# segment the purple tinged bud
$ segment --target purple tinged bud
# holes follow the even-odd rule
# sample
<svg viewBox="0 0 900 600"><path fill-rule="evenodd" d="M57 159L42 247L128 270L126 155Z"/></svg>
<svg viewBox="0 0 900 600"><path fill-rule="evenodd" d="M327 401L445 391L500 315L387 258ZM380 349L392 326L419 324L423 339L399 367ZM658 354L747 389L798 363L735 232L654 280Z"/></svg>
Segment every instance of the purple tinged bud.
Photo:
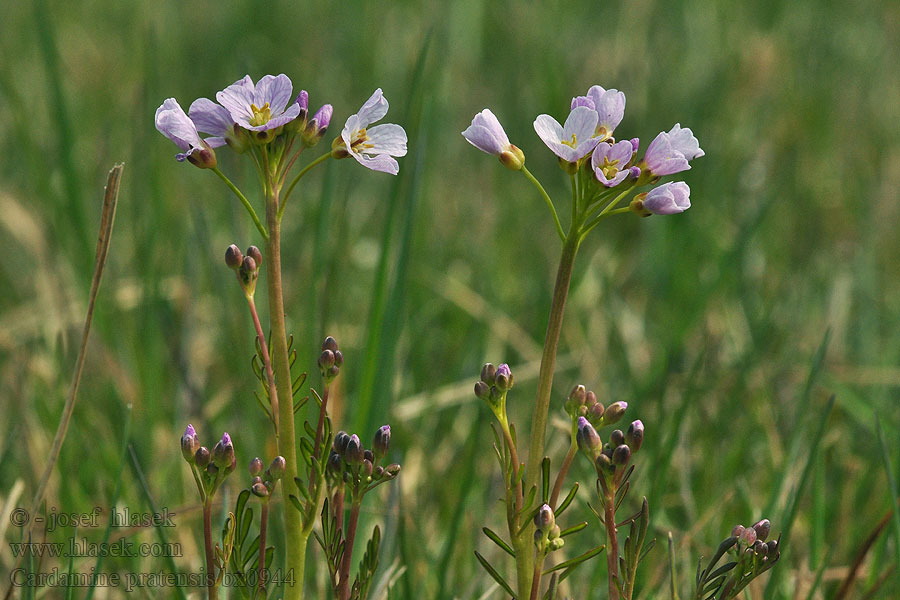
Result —
<svg viewBox="0 0 900 600"><path fill-rule="evenodd" d="M588 391L585 396L584 400L584 404L589 408L597 404L598 403L596 394L592 391Z"/></svg>
<svg viewBox="0 0 900 600"><path fill-rule="evenodd" d="M363 461L363 472L366 477L372 476L373 471L373 461L366 457Z"/></svg>
<svg viewBox="0 0 900 600"><path fill-rule="evenodd" d="M625 443L625 436L622 431L617 429L612 432L610 436L610 446L617 447Z"/></svg>
<svg viewBox="0 0 900 600"><path fill-rule="evenodd" d="M768 547L764 541L758 539L752 546L754 552L757 556L764 557L767 555Z"/></svg>
<svg viewBox="0 0 900 600"><path fill-rule="evenodd" d="M768 519L761 519L752 525L756 532L756 538L764 542L769 537L769 533L772 529L772 523L770 523Z"/></svg>
<svg viewBox="0 0 900 600"><path fill-rule="evenodd" d="M251 486L256 483L262 483L263 481L261 477L257 476L255 476L251 481Z"/></svg>
<svg viewBox="0 0 900 600"><path fill-rule="evenodd" d="M342 460L341 455L336 452L332 451L330 455L328 460L327 469L335 473L339 473L342 468Z"/></svg>
<svg viewBox="0 0 900 600"><path fill-rule="evenodd" d="M243 256L239 248L235 244L231 244L226 250L225 255L225 262L228 267L232 269L238 269L241 265L243 260Z"/></svg>
<svg viewBox="0 0 900 600"><path fill-rule="evenodd" d="M604 414L604 407L600 402L596 402L590 406L587 410L587 418L593 423L600 423L602 418Z"/></svg>
<svg viewBox="0 0 900 600"><path fill-rule="evenodd" d="M339 455L343 456L344 453L350 440L350 435L343 431L339 431L334 438L333 445L334 449Z"/></svg>
<svg viewBox="0 0 900 600"><path fill-rule="evenodd" d="M475 395L480 399L485 400L489 400L490 394L490 388L488 384L480 380L475 383L474 390Z"/></svg>
<svg viewBox="0 0 900 600"><path fill-rule="evenodd" d="M750 527L744 529L739 538L740 542L748 547L753 545L757 540L757 535L756 530Z"/></svg>
<svg viewBox="0 0 900 600"><path fill-rule="evenodd" d="M615 448L613 452L612 463L618 466L623 466L627 465L631 457L631 450L627 445L623 444Z"/></svg>
<svg viewBox="0 0 900 600"><path fill-rule="evenodd" d="M331 336L327 336L322 344L322 350L329 350L336 353L339 349L338 345L335 339Z"/></svg>
<svg viewBox="0 0 900 600"><path fill-rule="evenodd" d="M511 371L507 363L503 363L498 366L496 371L496 375L500 376L501 375L511 379L512 376Z"/></svg>
<svg viewBox="0 0 900 600"><path fill-rule="evenodd" d="M364 454L359 437L355 434L350 436L344 451L344 460L350 464L361 464L364 458Z"/></svg>
<svg viewBox="0 0 900 600"><path fill-rule="evenodd" d="M333 351L325 349L321 354L318 360L318 365L323 371L331 368L335 363L335 356Z"/></svg>
<svg viewBox="0 0 900 600"><path fill-rule="evenodd" d="M253 494L261 498L265 498L269 496L269 491L265 484L261 482L257 482L252 485L251 490Z"/></svg>
<svg viewBox="0 0 900 600"><path fill-rule="evenodd" d="M181 448L184 459L189 463L193 463L195 459L195 454L200 445L193 426L189 424L186 429L184 434L181 439Z"/></svg>
<svg viewBox="0 0 900 600"><path fill-rule="evenodd" d="M201 446L196 450L194 457L194 461L197 466L201 468L205 468L210 464L211 456L209 450L205 447Z"/></svg>
<svg viewBox="0 0 900 600"><path fill-rule="evenodd" d="M497 369L494 365L490 363L486 363L483 367L481 373L481 381L489 385L493 385Z"/></svg>
<svg viewBox="0 0 900 600"><path fill-rule="evenodd" d="M375 457L380 458L384 457L388 452L391 436L391 429L389 425L384 425L377 430L373 441L373 449Z"/></svg>
<svg viewBox="0 0 900 600"><path fill-rule="evenodd" d="M641 167L633 166L629 168L629 174L630 178L634 179L638 179L641 175L642 172L640 168Z"/></svg>
<svg viewBox="0 0 900 600"><path fill-rule="evenodd" d="M644 436L644 427L642 421L636 420L631 423L626 434L626 442L631 448L633 452L635 452L640 449Z"/></svg>
<svg viewBox="0 0 900 600"><path fill-rule="evenodd" d="M617 401L607 407L603 419L604 425L611 425L619 421L625 413L627 409L627 402Z"/></svg>
<svg viewBox="0 0 900 600"><path fill-rule="evenodd" d="M777 560L780 556L778 548L779 545L777 540L771 540L766 543L767 547L767 556L773 558Z"/></svg>
<svg viewBox="0 0 900 600"><path fill-rule="evenodd" d="M575 386L569 394L569 398L573 403L577 405L581 405L585 403L587 394L587 391L584 385L579 384Z"/></svg>
<svg viewBox="0 0 900 600"><path fill-rule="evenodd" d="M555 526L555 517L552 508L547 504L543 504L535 517L534 522L536 528L546 533Z"/></svg>
<svg viewBox="0 0 900 600"><path fill-rule="evenodd" d="M249 468L249 472L251 476L258 476L262 472L263 468L263 463L259 457L255 457L250 463Z"/></svg>
<svg viewBox="0 0 900 600"><path fill-rule="evenodd" d="M295 100L295 103L299 105L300 111L298 118L302 120L305 119L308 113L309 99L309 93L305 90L301 90Z"/></svg>
<svg viewBox="0 0 900 600"><path fill-rule="evenodd" d="M246 254L254 260L257 269L261 267L263 263L263 257L261 252L258 247L254 246L250 246L247 250Z"/></svg>
<svg viewBox="0 0 900 600"><path fill-rule="evenodd" d="M229 435L226 431L214 448L213 453L213 460L218 467L223 468L230 468L235 458L233 445Z"/></svg>
<svg viewBox="0 0 900 600"><path fill-rule="evenodd" d="M732 529L731 533L731 537L740 538L743 533L745 529L743 525L737 525Z"/></svg>
<svg viewBox="0 0 900 600"><path fill-rule="evenodd" d="M576 439L579 449L587 453L588 455L593 456L601 445L601 440L597 432L588 420L583 417L579 417L577 423L577 428Z"/></svg>
<svg viewBox="0 0 900 600"><path fill-rule="evenodd" d="M400 471L402 467L398 464L392 464L385 467L384 472L391 478L395 477Z"/></svg>
<svg viewBox="0 0 900 600"><path fill-rule="evenodd" d="M286 463L285 459L281 456L276 456L273 460L268 469L268 472L272 479L277 480L281 479L284 475L286 471Z"/></svg>
<svg viewBox="0 0 900 600"><path fill-rule="evenodd" d="M334 350L335 360L335 366L340 368L343 364L343 356L341 351L340 350L336 350L335 352Z"/></svg>
<svg viewBox="0 0 900 600"><path fill-rule="evenodd" d="M225 468L225 474L226 476L231 473L235 470L237 465L236 458L237 457L233 457L231 462L229 466Z"/></svg>
<svg viewBox="0 0 900 600"><path fill-rule="evenodd" d="M629 140L632 146L633 151L634 153L638 152L639 148L639 138L636 137Z"/></svg>

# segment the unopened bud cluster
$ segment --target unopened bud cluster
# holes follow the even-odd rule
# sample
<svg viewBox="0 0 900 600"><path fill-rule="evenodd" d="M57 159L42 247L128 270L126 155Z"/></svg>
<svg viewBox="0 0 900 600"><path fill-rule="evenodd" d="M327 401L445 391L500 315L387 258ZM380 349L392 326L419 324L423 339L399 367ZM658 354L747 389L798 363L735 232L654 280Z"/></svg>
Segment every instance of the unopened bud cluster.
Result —
<svg viewBox="0 0 900 600"><path fill-rule="evenodd" d="M251 485L251 492L255 495L261 498L267 498L273 493L278 481L283 477L286 471L286 464L285 459L281 456L276 456L263 474L263 464L261 459L257 457L252 460L249 466L249 471L252 478Z"/></svg>
<svg viewBox="0 0 900 600"><path fill-rule="evenodd" d="M235 271L239 282L246 295L250 296L254 295L260 266L261 267L264 259L261 252L257 246L251 246L247 249L246 254L242 254L240 250L235 244L231 244L226 250L225 255L225 261L227 266Z"/></svg>
<svg viewBox="0 0 900 600"><path fill-rule="evenodd" d="M514 378L508 365L504 363L496 367L490 363L486 363L482 369L480 379L474 386L475 395L479 398L487 402L495 413L503 408L503 403L505 400L507 392L512 388L514 382Z"/></svg>
<svg viewBox="0 0 900 600"><path fill-rule="evenodd" d="M327 336L322 344L322 351L318 360L318 365L323 379L326 383L330 383L338 375L343 362L343 356L334 337Z"/></svg>
<svg viewBox="0 0 900 600"><path fill-rule="evenodd" d="M644 436L644 426L640 420L633 421L629 426L626 432L617 429L611 432L608 442L604 444L596 430L587 418L578 416L576 439L579 447L592 461L599 476L609 476L623 471L629 464L633 454L639 450L642 444ZM610 409L617 404L626 403L615 403Z"/></svg>
<svg viewBox="0 0 900 600"><path fill-rule="evenodd" d="M732 529L731 537L736 538L737 542L733 548L734 552L740 556L753 557L759 562L776 561L780 558L780 551L778 541L774 540L766 541L771 531L771 525L769 519L763 519L749 527L737 525Z"/></svg>
<svg viewBox="0 0 900 600"><path fill-rule="evenodd" d="M560 527L556 524L554 514L552 509L549 505L545 504L540 507L534 519L535 530L534 537L535 544L539 552L545 554L559 549L563 547L564 541L560 534Z"/></svg>
<svg viewBox="0 0 900 600"><path fill-rule="evenodd" d="M181 448L184 459L195 469L203 489L200 491L204 494L211 495L225 477L235 470L236 460L234 447L228 432L224 433L222 437L214 446L212 451L200 444L199 439L193 426L189 424L186 429L181 439Z"/></svg>
<svg viewBox="0 0 900 600"><path fill-rule="evenodd" d="M598 400L595 393L586 389L584 385L579 384L574 387L566 400L565 407L567 414L576 422L581 417L585 418L593 427L598 428L618 422L624 414L628 406L626 402L619 401L613 403L606 407Z"/></svg>
<svg viewBox="0 0 900 600"><path fill-rule="evenodd" d="M371 450L362 446L359 436L341 431L335 434L325 473L334 486L345 484L355 488L363 487L392 479L398 474L401 468L399 464L379 465L379 461L385 457L390 447L391 430L389 425L384 425L375 432Z"/></svg>

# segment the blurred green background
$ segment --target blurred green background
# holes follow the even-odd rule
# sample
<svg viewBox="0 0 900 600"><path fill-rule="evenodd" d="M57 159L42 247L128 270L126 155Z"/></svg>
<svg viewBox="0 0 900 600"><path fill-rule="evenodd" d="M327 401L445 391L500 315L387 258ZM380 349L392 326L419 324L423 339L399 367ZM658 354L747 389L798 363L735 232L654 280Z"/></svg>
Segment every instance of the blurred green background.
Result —
<svg viewBox="0 0 900 600"><path fill-rule="evenodd" d="M697 558L710 553L735 524L770 517L775 533L790 528L790 542L769 592L755 584L748 598L804 598L821 572L814 598L831 598L862 543L891 506L885 459L874 425L881 417L891 464L900 466L900 248L895 231L900 217L900 3L825 0L682 2L505 1L403 2L145 2L27 0L0 4L0 245L6 249L0 279L0 497L7 508L27 505L43 467L69 384L89 287L105 172L117 161L126 164L109 264L101 290L80 399L48 495L48 506L79 513L97 505L149 510L148 501L179 512L177 529L164 533L186 549L173 565L181 572L201 570L200 522L193 482L179 454L178 438L189 420L209 444L226 429L235 439L239 463L275 454L249 366L254 334L238 287L221 259L226 245L261 242L238 203L212 174L173 161L175 147L153 129L153 111L170 95L186 106L242 77L284 72L310 93L311 105L335 104L333 134L379 85L392 104L387 120L405 125L411 144L396 180L344 160L313 171L287 211L283 236L287 312L301 362L311 367L324 334L336 336L346 356L335 407L337 426L369 436L384 421L393 424L393 455L405 471L364 508L388 532L381 562L406 567L392 588L391 598L500 598L473 557L473 548L508 566L479 528L503 529L502 487L490 446L489 411L470 393L483 361L509 362L517 378L509 409L522 432L527 429L559 246L543 202L526 180L474 149L459 134L477 111L490 106L566 215L568 182L531 127L543 111L563 120L571 98L595 83L627 93L626 117L616 134L648 141L677 122L693 129L706 153L683 178L691 185L693 208L681 216L641 220L627 215L608 221L581 247L564 327L548 451L559 462L568 443L561 403L572 384L584 383L604 401L626 400L648 429L628 504L649 497L657 546L642 571L640 598L666 597L665 537L673 533L682 597L690 595ZM890 597L900 585L896 532L889 527L866 556L851 597ZM568 557L601 537L586 505L592 484L587 462L579 459L573 476L586 484L564 526L587 519L593 527L565 548ZM568 579L567 598L605 598L604 560ZM260 206L250 162L223 150L219 164ZM169 561L105 559L103 572L170 571ZM0 569L6 579L18 530L5 523ZM324 573L311 580L313 597L324 597ZM229 480L231 496L246 483L241 470ZM156 531L113 532L154 542ZM119 589L98 589L95 598L120 597ZM88 572L96 560L79 559L73 568Z"/></svg>

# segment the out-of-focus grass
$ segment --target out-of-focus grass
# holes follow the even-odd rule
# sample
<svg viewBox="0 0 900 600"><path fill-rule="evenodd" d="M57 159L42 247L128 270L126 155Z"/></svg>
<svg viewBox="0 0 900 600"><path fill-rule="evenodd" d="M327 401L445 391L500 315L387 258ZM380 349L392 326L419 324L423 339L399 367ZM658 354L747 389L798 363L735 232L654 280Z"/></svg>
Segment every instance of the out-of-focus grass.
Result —
<svg viewBox="0 0 900 600"><path fill-rule="evenodd" d="M153 129L152 114L163 99L207 97L246 73L286 72L319 103L336 105L334 132L376 87L383 86L395 121L410 103L406 93L428 30L434 34L425 69L423 146L401 162L403 170L419 170L416 195L390 206L394 181L344 161L312 174L285 217L286 306L302 357L313 357L323 332L337 336L347 358L338 395L339 423L391 421L396 456L404 465L399 498L370 518L388 520L384 565L401 555L407 568L396 597L477 598L489 585L471 550L494 555L479 527L500 528L499 486L483 410L468 391L483 361L529 364L543 336L558 246L543 204L525 180L473 149L459 135L474 113L489 105L562 207L567 197L565 178L530 127L537 113L564 117L570 97L597 83L626 91L629 104L619 134L648 140L677 121L694 130L707 153L687 174L695 206L681 217L611 220L587 241L579 258L561 345L568 362L556 377L556 407L572 383L583 382L605 400L624 399L648 431L633 490L651 495L652 523L660 540L672 529L683 598L696 563L737 523L784 514L802 473L828 393L838 394L796 515L774 598L804 597L825 557L833 557L818 590L828 598L858 546L888 508L889 491L872 413L880 414L888 452L898 455L900 364L900 247L896 242L900 180L900 8L893 2L840 3L835 0L610 3L384 2L232 4L40 0L3 3L0 43L0 243L7 253L0 267L0 409L10 416L0 427L0 494L5 499L18 480L32 490L57 423L84 306L103 175L115 161L126 162L116 231L79 404L48 497L59 510L83 512L98 504L145 507L145 491L129 469L118 482L128 403L134 410L131 440L155 503L181 512L170 538L186 544L179 570L200 570L194 486L178 454L178 437L189 419L209 442L227 429L235 438L240 462L273 454L264 417L252 397L252 327L221 254L228 243L259 243L240 207L211 175L172 160L175 148ZM392 218L414 226L390 240L387 345L392 355L369 358L378 368L360 391L383 233ZM870 586L897 555L892 530L876 545L855 589ZM665 588L666 553L657 548L639 586L645 598ZM524 429L536 381L518 376L510 411ZM800 402L812 357L829 327L833 335L808 404ZM604 575L599 565L568 580L567 596L587 597ZM107 559L103 569L138 572L169 568L163 559ZM247 191L256 178L244 162L221 152L222 167ZM547 451L561 458L567 436L555 429ZM360 396L390 413L358 415ZM589 470L579 461L573 475L587 483ZM485 443L470 461L474 431ZM88 571L94 560L77 559L73 568ZM128 534L152 542L154 531ZM408 242L408 265L396 252ZM4 547L0 571L11 566Z"/></svg>

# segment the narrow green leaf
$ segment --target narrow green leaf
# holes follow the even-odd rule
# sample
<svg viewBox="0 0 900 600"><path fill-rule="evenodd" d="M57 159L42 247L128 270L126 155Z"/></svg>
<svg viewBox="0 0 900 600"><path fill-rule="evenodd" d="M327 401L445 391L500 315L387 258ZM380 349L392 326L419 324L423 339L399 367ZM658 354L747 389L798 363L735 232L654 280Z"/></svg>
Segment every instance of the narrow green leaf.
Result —
<svg viewBox="0 0 900 600"><path fill-rule="evenodd" d="M481 565L494 580L508 593L513 597L515 597L515 593L510 586L489 562L477 551L474 551L475 555Z"/></svg>

